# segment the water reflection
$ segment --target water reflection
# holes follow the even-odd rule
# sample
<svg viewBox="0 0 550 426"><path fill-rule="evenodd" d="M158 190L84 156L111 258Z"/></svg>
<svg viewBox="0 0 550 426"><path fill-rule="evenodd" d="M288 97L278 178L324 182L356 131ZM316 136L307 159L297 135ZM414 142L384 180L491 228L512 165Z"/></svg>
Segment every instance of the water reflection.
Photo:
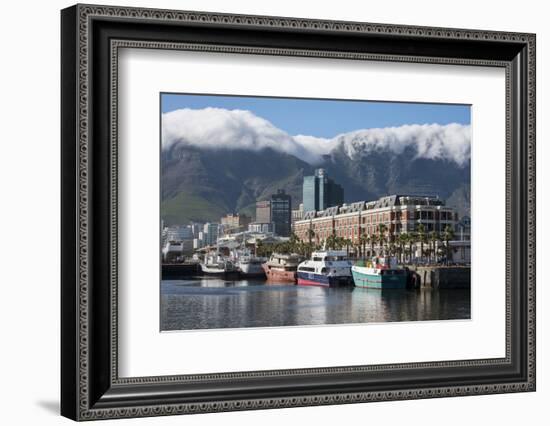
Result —
<svg viewBox="0 0 550 426"><path fill-rule="evenodd" d="M401 321L463 319L470 319L470 292L466 290L413 291L399 290L381 290L358 288L328 288L304 286L266 284L262 281L244 280L233 281L214 278L199 278L179 281L175 280L161 282L161 330L211 329L228 328L361 323Z"/></svg>

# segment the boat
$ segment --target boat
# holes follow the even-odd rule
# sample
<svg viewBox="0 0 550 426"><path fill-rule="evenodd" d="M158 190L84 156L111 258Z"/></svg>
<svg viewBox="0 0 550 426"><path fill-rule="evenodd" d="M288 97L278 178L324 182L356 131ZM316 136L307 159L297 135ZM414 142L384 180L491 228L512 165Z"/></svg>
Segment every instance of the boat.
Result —
<svg viewBox="0 0 550 426"><path fill-rule="evenodd" d="M311 258L299 264L297 271L297 285L308 285L330 287L353 285L353 281L351 273L352 262L348 258L346 251L338 250L324 250L312 252Z"/></svg>
<svg viewBox="0 0 550 426"><path fill-rule="evenodd" d="M164 263L172 263L181 262L183 259L183 243L180 241L176 241L170 240L172 241L167 241L165 245L162 250L162 259Z"/></svg>
<svg viewBox="0 0 550 426"><path fill-rule="evenodd" d="M398 266L393 258L374 258L364 266L358 263L351 268L355 286L364 288L387 289L406 289L408 273L407 269Z"/></svg>
<svg viewBox="0 0 550 426"><path fill-rule="evenodd" d="M225 258L219 254L215 253L216 254L210 254L205 257L204 261L200 263L200 266L203 274L208 275L224 276L233 275L239 275L239 270L235 264L235 263L230 260Z"/></svg>
<svg viewBox="0 0 550 426"><path fill-rule="evenodd" d="M283 254L273 253L268 261L262 265L264 271L267 277L268 282L287 283L296 283L298 266L304 259L303 257L297 254Z"/></svg>
<svg viewBox="0 0 550 426"><path fill-rule="evenodd" d="M265 262L265 258L257 257L251 254L249 250L241 250L236 252L233 258L240 272L241 276L246 277L265 277L265 273L261 263Z"/></svg>

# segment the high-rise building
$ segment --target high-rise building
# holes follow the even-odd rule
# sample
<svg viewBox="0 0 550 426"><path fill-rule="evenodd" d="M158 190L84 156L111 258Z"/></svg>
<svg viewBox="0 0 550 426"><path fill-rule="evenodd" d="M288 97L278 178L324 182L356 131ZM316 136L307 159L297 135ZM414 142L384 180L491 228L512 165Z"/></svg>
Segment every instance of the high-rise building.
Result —
<svg viewBox="0 0 550 426"><path fill-rule="evenodd" d="M203 241L205 245L213 245L217 243L218 236L218 232L219 224L215 223L205 223L203 229Z"/></svg>
<svg viewBox="0 0 550 426"><path fill-rule="evenodd" d="M290 236L291 228L291 196L285 193L284 189L279 189L276 194L271 195L271 220L274 224L275 230L275 234L281 236L286 237Z"/></svg>
<svg viewBox="0 0 550 426"><path fill-rule="evenodd" d="M258 223L271 223L271 203L268 199L263 201L257 201L256 204L256 218L255 222Z"/></svg>
<svg viewBox="0 0 550 426"><path fill-rule="evenodd" d="M327 208L343 204L344 196L344 188L330 179L324 169L316 169L313 176L304 176L303 183L303 198L304 212L325 210Z"/></svg>
<svg viewBox="0 0 550 426"><path fill-rule="evenodd" d="M256 206L256 221L248 229L269 229L277 235L287 237L290 235L291 229L291 214L292 210L291 200L291 196L282 189L279 189L276 194L273 194L269 200L257 201ZM259 227L255 225L263 225Z"/></svg>

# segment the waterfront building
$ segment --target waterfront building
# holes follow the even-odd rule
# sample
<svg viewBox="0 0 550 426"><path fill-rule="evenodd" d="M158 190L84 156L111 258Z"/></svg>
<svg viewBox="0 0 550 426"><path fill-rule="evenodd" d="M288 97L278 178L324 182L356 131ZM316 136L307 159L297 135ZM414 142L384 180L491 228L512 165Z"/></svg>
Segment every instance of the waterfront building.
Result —
<svg viewBox="0 0 550 426"><path fill-rule="evenodd" d="M192 232L189 226L172 226L170 227L165 227L163 230L163 239L166 241L181 241L193 238Z"/></svg>
<svg viewBox="0 0 550 426"><path fill-rule="evenodd" d="M453 208L446 206L444 202L437 197L425 196L392 195L383 197L377 200L368 202L362 201L330 207L321 211L313 211L305 212L302 220L295 222L294 231L297 237L302 241L308 242L311 238L312 242L320 244L332 235L357 242L362 234L373 236L379 233L380 225L385 225L388 236L396 237L402 233L409 233L417 231L420 224L422 224L426 233L434 231L440 233L449 225L455 231L458 218Z"/></svg>
<svg viewBox="0 0 550 426"><path fill-rule="evenodd" d="M468 241L470 240L470 236L471 220L469 216L463 216L459 221L457 224L457 228L456 232L457 232L456 238L461 241Z"/></svg>
<svg viewBox="0 0 550 426"><path fill-rule="evenodd" d="M298 209L292 210L291 217L291 232L294 232L295 223L298 221L303 219L304 211L303 203L300 203Z"/></svg>
<svg viewBox="0 0 550 426"><path fill-rule="evenodd" d="M256 201L256 220L252 227L248 229L265 229L269 228L271 231L258 231L261 232L273 232L279 236L288 237L291 231L291 215L292 211L291 196L282 189L278 189L276 194L272 194L270 200Z"/></svg>
<svg viewBox="0 0 550 426"><path fill-rule="evenodd" d="M316 169L313 176L304 176L303 181L303 212L318 211L324 210L330 207L337 206L343 204L344 198L344 188L330 179L324 169Z"/></svg>
<svg viewBox="0 0 550 426"><path fill-rule="evenodd" d="M274 231L274 224L272 223L263 223L253 222L248 225L248 231L252 233L257 233L266 234L273 233Z"/></svg>
<svg viewBox="0 0 550 426"><path fill-rule="evenodd" d="M198 238L199 234L203 229L204 225L205 224L201 223L191 222L189 226L193 235L194 238Z"/></svg>
<svg viewBox="0 0 550 426"><path fill-rule="evenodd" d="M258 223L270 223L271 221L271 202L268 200L264 200L260 201L256 201L256 218L255 222Z"/></svg>
<svg viewBox="0 0 550 426"><path fill-rule="evenodd" d="M202 238L204 245L215 245L217 241L218 236L219 224L217 223L205 223L203 227L203 238Z"/></svg>
<svg viewBox="0 0 550 426"><path fill-rule="evenodd" d="M243 214L228 214L221 218L221 225L224 234L228 234L242 231L246 230L252 219L248 216Z"/></svg>
<svg viewBox="0 0 550 426"><path fill-rule="evenodd" d="M291 214L292 208L290 195L285 193L284 189L279 189L276 194L271 195L271 221L274 225L274 230L275 234L282 237L286 237L290 236L291 228Z"/></svg>

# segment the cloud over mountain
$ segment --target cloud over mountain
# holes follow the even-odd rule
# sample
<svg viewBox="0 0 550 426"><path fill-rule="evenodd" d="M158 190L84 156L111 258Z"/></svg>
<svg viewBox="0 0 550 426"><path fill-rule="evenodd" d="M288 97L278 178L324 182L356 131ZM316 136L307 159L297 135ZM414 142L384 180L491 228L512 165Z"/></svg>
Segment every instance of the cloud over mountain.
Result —
<svg viewBox="0 0 550 426"><path fill-rule="evenodd" d="M245 110L230 110L218 108L207 108L203 109L181 109L162 114L162 145L165 150L176 144L182 144L205 149L243 149L257 151L268 148L293 155L313 165L321 163L323 155L329 154L336 146L343 147L350 159L361 152L390 150L399 155L408 147L414 147L417 158L452 160L460 166L466 164L470 157L470 149L471 131L470 126L453 123L448 125L432 124L415 124L396 127L364 129L338 135L331 139L302 135L290 135L267 120Z"/></svg>

